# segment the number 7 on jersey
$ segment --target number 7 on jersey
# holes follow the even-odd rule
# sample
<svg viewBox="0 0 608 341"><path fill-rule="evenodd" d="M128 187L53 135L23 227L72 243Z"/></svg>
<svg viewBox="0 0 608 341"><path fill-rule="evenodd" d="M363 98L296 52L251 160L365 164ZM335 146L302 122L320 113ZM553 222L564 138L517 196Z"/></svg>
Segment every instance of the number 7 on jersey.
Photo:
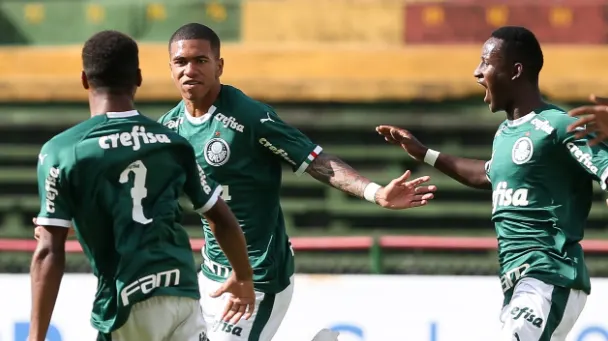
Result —
<svg viewBox="0 0 608 341"><path fill-rule="evenodd" d="M154 221L145 217L143 210L142 201L147 195L146 181L147 169L141 160L137 160L129 165L120 175L119 182L124 184L129 181L129 173L133 172L134 176L134 181L133 186L130 191L131 196L133 200L132 218L135 222L146 225Z"/></svg>

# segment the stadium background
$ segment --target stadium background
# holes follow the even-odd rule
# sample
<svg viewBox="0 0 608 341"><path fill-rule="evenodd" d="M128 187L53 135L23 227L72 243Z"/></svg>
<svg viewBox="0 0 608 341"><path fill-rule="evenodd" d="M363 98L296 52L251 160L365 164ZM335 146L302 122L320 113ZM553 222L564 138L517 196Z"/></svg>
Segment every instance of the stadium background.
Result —
<svg viewBox="0 0 608 341"><path fill-rule="evenodd" d="M466 188L428 167L414 163L401 149L388 145L373 131L377 124L392 124L410 128L418 138L436 150L489 160L494 131L504 114L491 114L482 100L482 90L471 75L479 60L480 46L494 28L507 24L524 25L535 32L545 51L545 66L541 75L541 89L548 99L568 108L586 101L589 93L608 94L607 1L593 0L532 1L450 0L158 0L89 1L81 0L0 0L0 273L1 286L12 284L23 293L0 296L0 340L22 340L27 311L14 318L11 302L23 306L28 299L27 274L33 246L31 219L38 211L35 170L39 148L51 136L89 116L85 93L79 82L81 44L94 32L104 29L118 29L139 40L144 84L137 95L139 110L157 119L180 99L168 71L167 40L176 28L193 20L213 27L222 38L226 66L223 82L237 86L250 95L273 104L283 119L301 129L330 153L336 154L376 182L385 183L409 168L417 175L430 174L440 190L431 206L407 211L388 211L340 193L305 176L298 178L285 169L282 200L290 235L294 238L298 274L371 274L354 277L300 275L302 297L313 291L329 300L341 293L353 300L353 295L379 295L396 280L404 287L421 280L420 296L447 294L451 285L464 285L462 296L484 299L484 289L499 299L500 293L496 259L494 231L490 221L491 193ZM608 251L605 197L597 185L587 230L586 257L597 289L589 301L600 300L608 271ZM381 340L373 330L378 325L391 333L395 324L381 320L346 321L338 316L316 324L342 325L346 336L340 340ZM600 320L588 323L572 340L608 340L608 313L587 308ZM411 340L461 340L458 330L441 335L426 319L419 324L432 326ZM493 338L499 300L480 313L491 316L487 333L469 335L468 341ZM68 257L69 272L87 272L89 268L81 254L75 252ZM195 214L187 214L184 221L194 239L202 236ZM71 341L69 326L60 326L48 341ZM73 276L75 288L90 282L91 275ZM341 282L355 287L332 295ZM304 313L294 301L289 317ZM419 304L401 314L421 315ZM411 302L421 297L395 293ZM472 315L475 304L466 309L459 314ZM395 309L387 302L374 309ZM89 304L79 309L87 316ZM87 291L84 300L90 300L93 291ZM415 275L436 275L460 277L428 277ZM446 321L455 321L455 316L447 314ZM370 275L393 274L391 278ZM453 308L438 305L436 310ZM76 242L69 244L77 252Z"/></svg>

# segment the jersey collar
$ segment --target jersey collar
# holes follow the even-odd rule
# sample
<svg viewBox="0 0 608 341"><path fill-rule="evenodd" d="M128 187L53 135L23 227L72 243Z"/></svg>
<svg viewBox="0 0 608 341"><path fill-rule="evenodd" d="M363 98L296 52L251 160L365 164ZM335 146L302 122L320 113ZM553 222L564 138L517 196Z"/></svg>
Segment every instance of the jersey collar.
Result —
<svg viewBox="0 0 608 341"><path fill-rule="evenodd" d="M185 105L184 106L184 114L187 120L191 123L196 125L201 124L205 122L210 119L212 115L217 109L214 105L213 106L212 104L207 113L201 116L197 117L192 116L188 111Z"/></svg>
<svg viewBox="0 0 608 341"><path fill-rule="evenodd" d="M507 125L510 127L514 127L519 126L529 121L538 114L534 113L536 112L530 112L530 113L517 119L513 120L507 120Z"/></svg>
<svg viewBox="0 0 608 341"><path fill-rule="evenodd" d="M136 110L129 110L131 111L117 112L107 112L106 115L109 118L122 118L135 116L139 115L139 112Z"/></svg>

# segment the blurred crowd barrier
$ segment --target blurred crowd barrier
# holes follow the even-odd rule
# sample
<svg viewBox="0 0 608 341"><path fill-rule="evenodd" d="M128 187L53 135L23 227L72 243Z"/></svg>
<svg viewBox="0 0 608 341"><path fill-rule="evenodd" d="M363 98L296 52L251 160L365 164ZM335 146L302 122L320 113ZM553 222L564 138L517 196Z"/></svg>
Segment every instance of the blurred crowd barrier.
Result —
<svg viewBox="0 0 608 341"><path fill-rule="evenodd" d="M167 44L170 35L181 25L188 22L199 22L211 26L218 32L224 43L222 52L226 62L225 82L241 87L252 96L273 101L361 101L457 98L480 93L481 89L474 81L472 73L478 63L481 45L494 28L504 25L523 25L534 31L544 47L546 62L540 85L548 96L561 100L585 100L589 93L608 89L606 62L608 58L607 17L608 1L593 0L531 1L459 0L441 1L375 0L195 0L122 1L44 0L33 2L26 0L0 0L0 100L78 100L86 98L79 83L81 44L94 32L104 29L116 29L129 34L141 42L141 56L144 84L138 98L153 100L173 100L177 96L169 78Z"/></svg>

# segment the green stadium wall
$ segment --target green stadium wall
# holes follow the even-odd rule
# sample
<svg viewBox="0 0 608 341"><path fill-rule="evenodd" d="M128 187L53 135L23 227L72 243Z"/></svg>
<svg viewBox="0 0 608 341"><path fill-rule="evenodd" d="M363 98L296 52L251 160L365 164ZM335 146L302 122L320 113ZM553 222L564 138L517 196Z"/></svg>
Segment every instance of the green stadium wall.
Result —
<svg viewBox="0 0 608 341"><path fill-rule="evenodd" d="M440 187L435 200L427 207L403 211L386 210L349 196L316 181L307 175L296 177L285 167L281 194L288 230L290 236L415 235L459 236L495 236L491 220L491 192L466 188L431 168L414 162L400 148L387 144L374 131L375 125L388 123L407 127L432 148L472 158L489 159L491 152L491 144L497 125L503 118L502 114L491 114L480 100L473 103L452 103L413 105L346 105L312 104L303 105L275 104L277 111L286 121L298 127L323 147L326 152L336 154L367 176L383 185L409 168L415 175L431 175L433 183ZM31 221L39 207L35 175L38 152L42 144L56 133L88 117L88 107L84 103L54 105L50 104L0 105L0 233L0 238L32 238L33 231ZM437 252L410 251L384 253L384 271L394 273L439 273L494 274L496 270L496 252ZM298 255L298 271L319 272L368 272L370 256L366 252L311 252ZM607 238L608 212L604 203L605 196L596 184L593 204L585 238ZM23 253L0 253L0 271L27 271L31 255ZM172 107L175 102L153 104L139 103L139 109L155 119ZM188 210L183 218L189 234L194 238L202 236L198 215ZM589 255L595 274L608 272L608 263L604 257ZM82 271L89 268L81 255L69 255L71 271Z"/></svg>

